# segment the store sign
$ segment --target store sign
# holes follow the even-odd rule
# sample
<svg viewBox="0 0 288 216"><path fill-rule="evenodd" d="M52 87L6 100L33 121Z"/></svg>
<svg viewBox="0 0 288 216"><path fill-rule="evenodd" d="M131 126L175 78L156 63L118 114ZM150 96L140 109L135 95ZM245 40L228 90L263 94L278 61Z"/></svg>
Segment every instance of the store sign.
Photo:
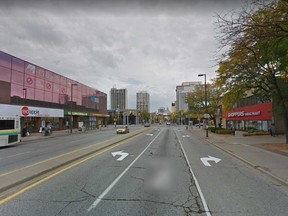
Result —
<svg viewBox="0 0 288 216"><path fill-rule="evenodd" d="M26 106L22 107L21 111L22 115L23 116L38 116L40 112L39 110L35 109L29 109L29 107Z"/></svg>
<svg viewBox="0 0 288 216"><path fill-rule="evenodd" d="M56 109L37 107L26 106L22 106L10 105L0 104L0 112L1 116L14 116L33 117L64 117L64 110L60 109Z"/></svg>
<svg viewBox="0 0 288 216"><path fill-rule="evenodd" d="M232 112L228 113L228 117L232 118L235 117L244 117L253 116L257 116L261 115L261 111L250 112L240 111L238 112Z"/></svg>

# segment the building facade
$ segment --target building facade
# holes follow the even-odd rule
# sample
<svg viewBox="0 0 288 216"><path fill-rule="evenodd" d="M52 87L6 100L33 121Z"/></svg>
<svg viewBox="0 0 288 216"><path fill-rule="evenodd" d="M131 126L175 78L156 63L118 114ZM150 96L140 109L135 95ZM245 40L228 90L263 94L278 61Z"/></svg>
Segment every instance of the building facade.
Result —
<svg viewBox="0 0 288 216"><path fill-rule="evenodd" d="M188 93L193 91L196 85L201 85L201 82L183 82L180 86L176 86L176 99L175 104L176 112L183 111L188 111L188 104L186 102L186 97Z"/></svg>
<svg viewBox="0 0 288 216"><path fill-rule="evenodd" d="M110 99L111 109L114 110L121 109L119 110L124 110L128 109L128 94L127 89L118 89L113 87L110 91Z"/></svg>
<svg viewBox="0 0 288 216"><path fill-rule="evenodd" d="M150 97L149 93L148 93L144 91L140 91L142 92L137 92L136 95L136 109L141 112L142 111L148 111L146 112L150 113Z"/></svg>
<svg viewBox="0 0 288 216"><path fill-rule="evenodd" d="M72 121L73 127L78 127L79 123L84 124L87 129L91 129L95 128L99 125L106 125L108 116L107 113L107 95L99 90L90 87L71 79L16 57L0 51L0 110L3 111L9 106L10 111L4 113L7 115L20 115L22 124L30 125L30 132L38 131L43 122L51 122L54 129L65 129ZM0 115L4 115L2 111Z"/></svg>

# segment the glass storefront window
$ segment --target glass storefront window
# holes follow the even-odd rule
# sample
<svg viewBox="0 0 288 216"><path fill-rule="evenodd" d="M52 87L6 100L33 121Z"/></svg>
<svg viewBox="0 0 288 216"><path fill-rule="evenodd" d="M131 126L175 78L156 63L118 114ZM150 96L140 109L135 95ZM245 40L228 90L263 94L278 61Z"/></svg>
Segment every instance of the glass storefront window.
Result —
<svg viewBox="0 0 288 216"><path fill-rule="evenodd" d="M9 55L0 51L0 65L4 67L12 69L11 68L11 63L12 57Z"/></svg>
<svg viewBox="0 0 288 216"><path fill-rule="evenodd" d="M46 81L45 79L45 91L52 92L52 82L50 81Z"/></svg>
<svg viewBox="0 0 288 216"><path fill-rule="evenodd" d="M44 79L45 79L45 70L42 68L37 66L36 69L36 77L38 77Z"/></svg>
<svg viewBox="0 0 288 216"><path fill-rule="evenodd" d="M24 72L24 61L15 57L12 57L12 69L15 70L19 71L20 72Z"/></svg>
<svg viewBox="0 0 288 216"><path fill-rule="evenodd" d="M53 102L55 103L59 103L59 94L55 93L53 93Z"/></svg>
<svg viewBox="0 0 288 216"><path fill-rule="evenodd" d="M60 84L64 86L66 86L66 81L67 81L66 77L62 76L61 75L61 80Z"/></svg>
<svg viewBox="0 0 288 216"><path fill-rule="evenodd" d="M35 100L43 101L44 99L44 91L43 90L35 89Z"/></svg>
<svg viewBox="0 0 288 216"><path fill-rule="evenodd" d="M44 95L44 100L48 102L53 102L52 97L52 92L48 92L46 91Z"/></svg>
<svg viewBox="0 0 288 216"><path fill-rule="evenodd" d="M59 84L53 83L53 93L58 93L59 95L59 88L60 88Z"/></svg>
<svg viewBox="0 0 288 216"><path fill-rule="evenodd" d="M35 88L37 89L44 90L44 85L45 83L43 79L37 78L36 79L36 83Z"/></svg>
<svg viewBox="0 0 288 216"><path fill-rule="evenodd" d="M25 74L24 79L24 86L28 87L35 88L35 77L34 77L30 75Z"/></svg>
<svg viewBox="0 0 288 216"><path fill-rule="evenodd" d="M23 73L12 70L12 75L11 82L17 84L22 85L23 87L24 79L24 75Z"/></svg>
<svg viewBox="0 0 288 216"><path fill-rule="evenodd" d="M12 82L11 87L11 94L12 98L14 96L18 96L22 98L24 98L25 93L23 89L23 85L13 84Z"/></svg>
<svg viewBox="0 0 288 216"><path fill-rule="evenodd" d="M68 95L64 94L60 94L59 96L59 100L60 104L67 104L69 100Z"/></svg>
<svg viewBox="0 0 288 216"><path fill-rule="evenodd" d="M11 69L10 69L0 66L0 79L1 81L10 82L11 80Z"/></svg>
<svg viewBox="0 0 288 216"><path fill-rule="evenodd" d="M53 77L52 72L46 70L45 73L45 80L53 82L51 81L53 81Z"/></svg>
<svg viewBox="0 0 288 216"><path fill-rule="evenodd" d="M35 98L35 89L30 87L25 87L27 92L26 100L27 99L29 99L34 100Z"/></svg>
<svg viewBox="0 0 288 216"><path fill-rule="evenodd" d="M60 88L60 94L65 94L66 96L67 92L66 86L61 85Z"/></svg>
<svg viewBox="0 0 288 216"><path fill-rule="evenodd" d="M35 65L33 65L29 63L25 62L25 74L29 75L34 77L36 74L36 69Z"/></svg>
<svg viewBox="0 0 288 216"><path fill-rule="evenodd" d="M60 76L57 74L53 73L53 83L55 83L59 84L60 82Z"/></svg>

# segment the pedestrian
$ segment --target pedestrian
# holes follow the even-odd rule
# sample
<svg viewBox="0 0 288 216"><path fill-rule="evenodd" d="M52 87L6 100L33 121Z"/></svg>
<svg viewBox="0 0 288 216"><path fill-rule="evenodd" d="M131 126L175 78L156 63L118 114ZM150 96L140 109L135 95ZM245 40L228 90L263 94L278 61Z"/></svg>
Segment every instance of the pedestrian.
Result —
<svg viewBox="0 0 288 216"><path fill-rule="evenodd" d="M276 130L275 123L271 123L270 130L271 136L275 137L276 133Z"/></svg>
<svg viewBox="0 0 288 216"><path fill-rule="evenodd" d="M236 129L233 124L231 128L233 136L235 136Z"/></svg>
<svg viewBox="0 0 288 216"><path fill-rule="evenodd" d="M27 125L24 125L24 126L21 132L21 137L26 137L27 133Z"/></svg>
<svg viewBox="0 0 288 216"><path fill-rule="evenodd" d="M66 133L70 133L69 126L69 121L66 121Z"/></svg>

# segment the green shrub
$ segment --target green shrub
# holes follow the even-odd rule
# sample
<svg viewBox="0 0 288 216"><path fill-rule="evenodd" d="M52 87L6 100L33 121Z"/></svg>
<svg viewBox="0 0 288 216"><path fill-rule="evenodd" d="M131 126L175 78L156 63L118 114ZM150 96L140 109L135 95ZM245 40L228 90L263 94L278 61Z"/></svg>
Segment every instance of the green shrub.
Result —
<svg viewBox="0 0 288 216"><path fill-rule="evenodd" d="M232 134L232 131L228 129L223 129L219 130L216 130L216 134Z"/></svg>

